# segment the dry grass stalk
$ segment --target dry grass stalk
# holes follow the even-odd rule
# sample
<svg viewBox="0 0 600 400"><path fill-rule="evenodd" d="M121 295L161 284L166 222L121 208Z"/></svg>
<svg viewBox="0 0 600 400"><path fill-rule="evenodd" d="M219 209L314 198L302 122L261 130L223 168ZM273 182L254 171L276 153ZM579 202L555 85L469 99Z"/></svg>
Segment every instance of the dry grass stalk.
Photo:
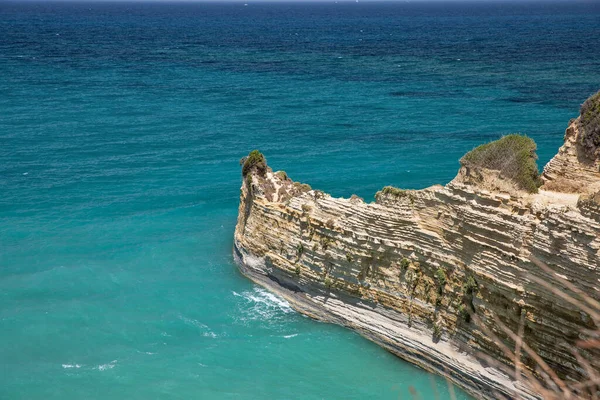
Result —
<svg viewBox="0 0 600 400"><path fill-rule="evenodd" d="M587 379L580 382L561 379L555 371L527 344L524 336L525 314L521 313L518 330L516 333L507 327L497 316L493 320L495 326L514 343L514 351L495 333L475 314L470 315L475 324L488 338L494 342L507 359L512 361L514 366L509 366L486 354L481 352L477 355L484 361L505 373L516 382L516 386L524 386L530 388L531 393L536 395L545 400L576 400L583 399L598 400L600 396L600 371L583 355L582 351L598 360L600 356L600 329L591 330L587 329L581 331L581 335L589 337L572 344L567 344ZM557 275L550 267L534 257L530 257L532 262L556 282L551 283L530 274L526 276L530 281L539 285L581 311L586 313L594 323L596 327L600 326L600 303L567 280ZM535 362L535 370L523 365L521 360L524 353ZM510 398L523 399L517 392L511 394ZM508 398L507 396L496 394L497 398ZM569 291L560 290L561 285Z"/></svg>

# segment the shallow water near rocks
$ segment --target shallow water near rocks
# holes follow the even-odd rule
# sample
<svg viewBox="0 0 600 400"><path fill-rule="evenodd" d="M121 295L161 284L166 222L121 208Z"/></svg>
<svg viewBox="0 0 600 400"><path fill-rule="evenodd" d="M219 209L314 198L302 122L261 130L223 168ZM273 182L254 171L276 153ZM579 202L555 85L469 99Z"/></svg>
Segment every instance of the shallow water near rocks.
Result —
<svg viewBox="0 0 600 400"><path fill-rule="evenodd" d="M287 303L249 282L237 272L231 253L241 177L238 160L256 147L264 152L273 169L285 169L291 177L338 196L357 194L370 201L377 190L386 185L419 189L454 178L460 157L476 145L515 131L528 134L536 140L542 166L560 146L569 119L577 116L579 104L600 87L600 8L593 2L502 4L333 3L329 4L184 4L0 3L0 399L408 399L412 386L421 399L452 398L446 382L402 361L346 329L309 320L293 311ZM455 388L457 399L469 397Z"/></svg>

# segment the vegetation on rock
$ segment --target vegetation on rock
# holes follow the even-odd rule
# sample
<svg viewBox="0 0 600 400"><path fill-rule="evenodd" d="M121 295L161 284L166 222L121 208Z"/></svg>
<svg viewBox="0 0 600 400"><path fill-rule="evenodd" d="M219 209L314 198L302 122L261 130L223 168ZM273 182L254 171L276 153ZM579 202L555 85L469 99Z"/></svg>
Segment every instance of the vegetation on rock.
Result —
<svg viewBox="0 0 600 400"><path fill-rule="evenodd" d="M478 290L478 285L474 278L472 276L468 276L463 286L463 289L466 295L472 297L474 293Z"/></svg>
<svg viewBox="0 0 600 400"><path fill-rule="evenodd" d="M462 311L459 308L459 313L467 323L470 322L471 317L470 313L476 311L473 301L474 296L477 291L479 287L473 276L468 276L465 281L462 288L464 293L463 300L463 305L461 305ZM465 308L465 305L469 307L470 311Z"/></svg>
<svg viewBox="0 0 600 400"><path fill-rule="evenodd" d="M400 263L401 266L403 270L405 270L409 267L410 263L410 260L406 258L403 258Z"/></svg>
<svg viewBox="0 0 600 400"><path fill-rule="evenodd" d="M600 91L586 100L582 105L580 111L581 115L580 120L580 130L581 128L580 142L587 154L591 156L595 156L597 151L600 146Z"/></svg>
<svg viewBox="0 0 600 400"><path fill-rule="evenodd" d="M437 282L438 288L438 294L441 296L443 292L443 289L447 281L447 278L446 273L442 268L438 268L436 271L435 276Z"/></svg>
<svg viewBox="0 0 600 400"><path fill-rule="evenodd" d="M241 160L242 165L243 163L242 172L243 176L245 176L249 173L252 168L256 168L261 175L263 175L266 173L267 165L264 155L257 150L254 150L249 153L249 155Z"/></svg>
<svg viewBox="0 0 600 400"><path fill-rule="evenodd" d="M433 340L436 342L440 340L442 335L442 331L441 328L437 322L434 322L433 325Z"/></svg>
<svg viewBox="0 0 600 400"><path fill-rule="evenodd" d="M328 247L332 241L330 238L326 237L321 237L320 242L321 246L323 250L327 250Z"/></svg>
<svg viewBox="0 0 600 400"><path fill-rule="evenodd" d="M414 195L411 190L407 190L401 189L391 186L386 186L380 191L376 192L375 198L378 199L382 195L388 195L394 197L398 199L404 198L408 198L413 205L414 201Z"/></svg>
<svg viewBox="0 0 600 400"><path fill-rule="evenodd" d="M297 253L299 259L302 255L304 251L304 247L302 243L300 243L297 247Z"/></svg>
<svg viewBox="0 0 600 400"><path fill-rule="evenodd" d="M383 188L381 192L384 194L392 195L398 197L406 196L408 191L390 186L387 186Z"/></svg>
<svg viewBox="0 0 600 400"><path fill-rule="evenodd" d="M461 304L458 309L458 314L463 321L467 323L470 323L471 319L471 316L467 308L464 304Z"/></svg>
<svg viewBox="0 0 600 400"><path fill-rule="evenodd" d="M295 189L299 192L304 193L309 191L313 189L311 187L310 185L297 182L294 182L293 185L294 189Z"/></svg>
<svg viewBox="0 0 600 400"><path fill-rule="evenodd" d="M502 178L512 180L518 187L531 193L535 193L541 185L541 181L540 176L536 162L537 157L536 152L536 144L532 139L526 136L518 134L513 134L502 137L501 139L477 147L463 156L460 161L461 165L470 168L482 168L499 171Z"/></svg>
<svg viewBox="0 0 600 400"><path fill-rule="evenodd" d="M287 181L285 180L289 180L289 178L286 172L282 170L276 172L275 175L276 176L282 180Z"/></svg>

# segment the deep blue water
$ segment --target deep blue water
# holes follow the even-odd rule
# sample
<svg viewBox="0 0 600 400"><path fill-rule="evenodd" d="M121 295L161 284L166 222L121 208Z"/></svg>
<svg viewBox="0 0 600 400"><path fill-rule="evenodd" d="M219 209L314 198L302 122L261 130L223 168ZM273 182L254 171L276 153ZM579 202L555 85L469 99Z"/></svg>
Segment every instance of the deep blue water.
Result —
<svg viewBox="0 0 600 400"><path fill-rule="evenodd" d="M411 384L424 399L449 398L446 382L409 365L345 329L312 321L293 312L286 304L242 278L232 262L231 249L241 179L238 160L255 147L263 151L274 169L284 169L295 179L340 196L360 195L368 199L385 184L417 189L453 179L460 156L476 145L515 131L525 133L537 140L541 166L557 151L569 119L577 115L579 104L600 87L600 7L599 2L418 4L412 3L267 4L263 3L192 4L22 3L1 1L0 10L0 399L385 399L408 398Z"/></svg>

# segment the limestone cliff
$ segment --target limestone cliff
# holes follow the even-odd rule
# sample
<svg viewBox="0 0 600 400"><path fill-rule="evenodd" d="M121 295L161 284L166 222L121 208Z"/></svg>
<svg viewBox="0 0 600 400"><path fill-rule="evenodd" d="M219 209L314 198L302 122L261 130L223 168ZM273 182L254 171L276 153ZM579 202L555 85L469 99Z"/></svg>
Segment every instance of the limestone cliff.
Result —
<svg viewBox="0 0 600 400"><path fill-rule="evenodd" d="M541 177L543 185L537 193L529 193L507 181L501 172L464 165L455 179L445 186L434 186L421 190L402 190L388 187L377 193L375 202L367 203L355 196L349 199L335 198L289 179L284 172L273 173L259 153L251 154L251 162L246 162L234 243L234 255L242 272L250 278L287 299L297 310L312 317L350 327L404 359L448 378L477 397L489 399L502 395L536 398L531 388L510 378L502 366L514 367L495 341L514 347L514 342L502 328L501 323L516 333L521 328L524 340L556 373L561 380L581 381L587 374L569 348L587 332L598 328L591 316L567 303L557 292L542 282L554 282L559 291L570 293L556 278L564 278L594 298L600 299L600 208L597 193L600 189L599 161L597 156L582 156L580 118L570 124L560 151L545 168ZM593 349L582 353L594 371L600 370L600 357ZM523 353L524 368L537 369L537 361ZM550 275L531 260L540 260L554 272Z"/></svg>

